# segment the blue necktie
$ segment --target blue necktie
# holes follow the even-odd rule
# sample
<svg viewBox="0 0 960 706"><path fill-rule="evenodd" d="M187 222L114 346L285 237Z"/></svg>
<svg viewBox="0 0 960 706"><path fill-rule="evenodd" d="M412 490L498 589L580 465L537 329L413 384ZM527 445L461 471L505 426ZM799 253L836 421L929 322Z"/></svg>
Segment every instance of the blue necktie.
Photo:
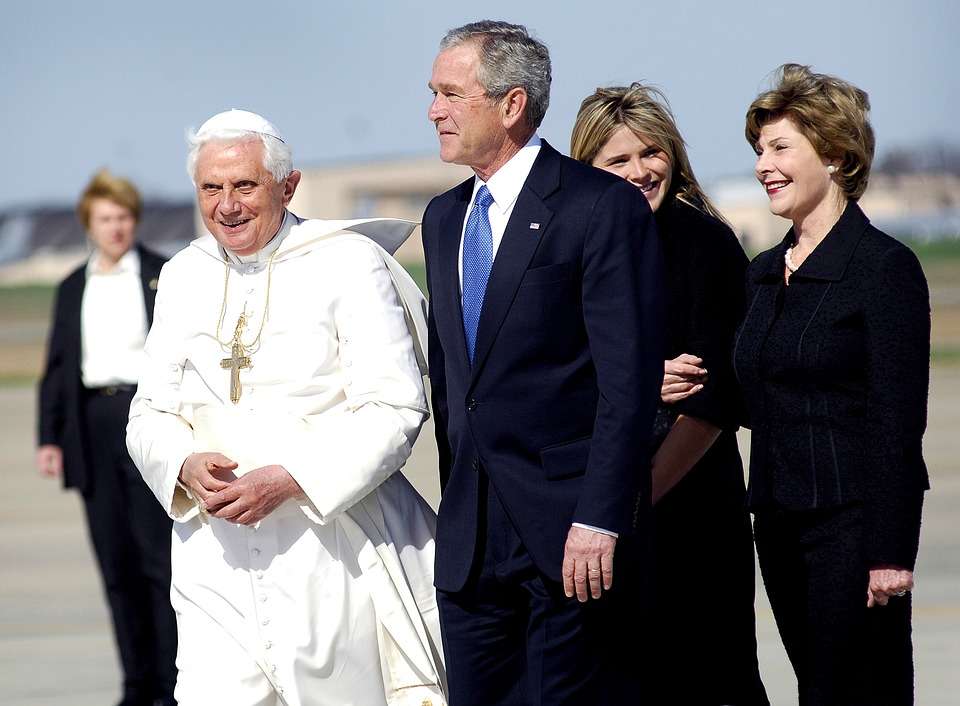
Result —
<svg viewBox="0 0 960 706"><path fill-rule="evenodd" d="M476 344L477 331L486 288L493 262L493 248L492 231L488 216L489 206L494 200L485 184L478 191L465 227L462 258L462 305L464 329L469 359L473 362Z"/></svg>

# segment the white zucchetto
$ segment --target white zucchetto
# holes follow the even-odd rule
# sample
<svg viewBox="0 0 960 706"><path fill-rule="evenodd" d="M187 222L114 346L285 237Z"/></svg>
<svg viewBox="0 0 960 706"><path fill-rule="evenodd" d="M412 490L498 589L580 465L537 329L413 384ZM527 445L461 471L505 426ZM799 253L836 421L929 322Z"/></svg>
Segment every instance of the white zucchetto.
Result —
<svg viewBox="0 0 960 706"><path fill-rule="evenodd" d="M249 111L237 109L232 109L217 114L207 120L196 132L196 138L202 138L205 133L224 130L231 130L252 132L270 136L281 142L285 142L278 130L274 125L260 115Z"/></svg>

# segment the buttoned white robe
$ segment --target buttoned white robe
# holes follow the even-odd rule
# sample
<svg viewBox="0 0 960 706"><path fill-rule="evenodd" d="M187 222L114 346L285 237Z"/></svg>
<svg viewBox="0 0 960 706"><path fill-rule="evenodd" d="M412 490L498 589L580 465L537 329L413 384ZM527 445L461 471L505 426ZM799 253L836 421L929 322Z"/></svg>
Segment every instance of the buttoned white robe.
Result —
<svg viewBox="0 0 960 706"><path fill-rule="evenodd" d="M441 704L444 679L432 570L435 515L399 472L427 415L422 379L425 341L422 296L391 256L359 231L376 232L391 251L410 232L409 224L393 221L355 222L302 221L287 213L271 274L266 262L228 265L214 238L205 235L176 255L161 272L153 325L146 343L146 367L130 412L127 446L148 485L174 520L171 599L177 615L179 635L177 698L181 704L404 705ZM253 528L208 516L176 478L187 455L218 450L239 463L237 476L262 465L283 464L303 489L304 497L286 502ZM243 391L238 405L230 402L230 371L220 366L239 314L245 311L250 322L242 339L252 343L265 311L269 278L269 307L260 342L251 352L252 366L239 372ZM225 266L230 269L220 342L216 332L224 295Z"/></svg>

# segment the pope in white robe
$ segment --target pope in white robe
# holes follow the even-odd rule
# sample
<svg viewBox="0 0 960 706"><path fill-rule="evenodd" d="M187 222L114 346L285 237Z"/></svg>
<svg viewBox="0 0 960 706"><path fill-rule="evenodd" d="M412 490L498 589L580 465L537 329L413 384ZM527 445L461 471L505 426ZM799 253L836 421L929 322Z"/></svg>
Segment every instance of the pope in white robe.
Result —
<svg viewBox="0 0 960 706"><path fill-rule="evenodd" d="M217 115L197 133L191 170L197 184L201 213L210 232L173 257L161 273L153 324L145 346L147 362L130 414L127 445L146 482L174 521L171 596L179 631L177 700L181 704L415 706L443 704L444 675L432 575L434 514L400 472L428 413L422 382L424 353L423 296L379 242L392 250L410 231L410 223L381 220L362 222L302 221L285 209L300 174L271 175L269 149L280 136L266 120L240 110Z"/></svg>

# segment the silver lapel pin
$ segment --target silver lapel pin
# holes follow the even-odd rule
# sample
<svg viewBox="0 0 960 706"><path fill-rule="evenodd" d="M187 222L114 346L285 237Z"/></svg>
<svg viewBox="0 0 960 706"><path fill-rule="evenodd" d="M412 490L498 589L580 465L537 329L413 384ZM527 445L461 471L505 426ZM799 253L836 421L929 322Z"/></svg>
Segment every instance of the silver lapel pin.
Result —
<svg viewBox="0 0 960 706"><path fill-rule="evenodd" d="M539 230L540 226L540 223L532 222L531 222L529 226L530 229L535 230Z"/></svg>

